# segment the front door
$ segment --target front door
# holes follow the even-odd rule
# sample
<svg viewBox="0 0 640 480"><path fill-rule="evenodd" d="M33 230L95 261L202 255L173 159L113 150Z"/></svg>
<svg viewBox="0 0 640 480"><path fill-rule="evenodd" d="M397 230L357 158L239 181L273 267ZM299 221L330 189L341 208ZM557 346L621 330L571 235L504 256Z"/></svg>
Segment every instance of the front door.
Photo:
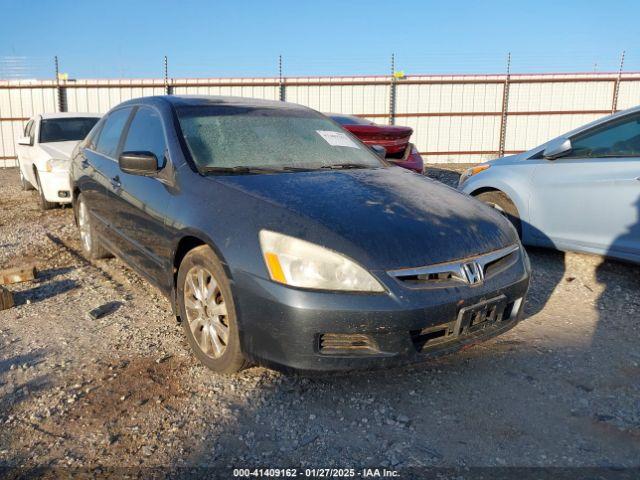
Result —
<svg viewBox="0 0 640 480"><path fill-rule="evenodd" d="M134 175L119 171L119 177L121 184L120 195L120 206L116 222L119 231L129 244L128 252L133 263L153 282L164 288L170 287L167 272L171 272L171 239L164 224L172 202L172 188L171 161L168 155L164 129L160 114L152 107L140 106L135 113L123 143L122 152L149 152L154 154L163 168L156 175L150 176Z"/></svg>
<svg viewBox="0 0 640 480"><path fill-rule="evenodd" d="M558 247L577 245L586 250L620 256L640 254L640 114L635 114L611 121L582 133L571 139L572 151L557 160L542 160L533 174L533 194L530 206L534 225Z"/></svg>

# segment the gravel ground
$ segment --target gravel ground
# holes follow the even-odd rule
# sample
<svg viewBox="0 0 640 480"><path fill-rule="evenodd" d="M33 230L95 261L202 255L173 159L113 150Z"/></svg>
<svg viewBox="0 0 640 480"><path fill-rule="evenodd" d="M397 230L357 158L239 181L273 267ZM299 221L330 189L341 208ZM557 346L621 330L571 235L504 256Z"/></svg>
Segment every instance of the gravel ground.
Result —
<svg viewBox="0 0 640 480"><path fill-rule="evenodd" d="M231 378L211 373L194 361L165 298L116 258L90 264L79 253L80 247L70 208L39 212L34 192L20 191L16 169L0 170L0 268L35 261L40 273L35 281L11 285L18 306L0 313L0 466L110 466L357 467L578 466L640 466L640 268L591 256L530 249L534 275L526 310L527 320L499 338L417 367L306 378L253 367ZM118 310L99 320L91 320L86 312L107 302L117 302ZM428 175L455 184L458 169L432 166Z"/></svg>

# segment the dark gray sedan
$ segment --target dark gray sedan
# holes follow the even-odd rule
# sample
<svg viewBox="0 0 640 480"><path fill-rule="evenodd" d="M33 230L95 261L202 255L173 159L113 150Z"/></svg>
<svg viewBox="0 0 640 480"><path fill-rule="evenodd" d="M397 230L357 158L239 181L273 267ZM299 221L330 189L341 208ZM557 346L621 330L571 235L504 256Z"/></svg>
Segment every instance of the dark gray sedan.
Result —
<svg viewBox="0 0 640 480"><path fill-rule="evenodd" d="M521 317L530 274L529 262L512 225L496 211L450 188L403 169L392 168L364 144L324 115L299 105L237 98L168 96L137 99L123 103L107 113L74 152L71 171L74 205L85 255L95 259L113 252L167 295L198 359L217 372L235 372L252 360L273 367L312 371L378 367L414 362L492 337L513 327Z"/></svg>

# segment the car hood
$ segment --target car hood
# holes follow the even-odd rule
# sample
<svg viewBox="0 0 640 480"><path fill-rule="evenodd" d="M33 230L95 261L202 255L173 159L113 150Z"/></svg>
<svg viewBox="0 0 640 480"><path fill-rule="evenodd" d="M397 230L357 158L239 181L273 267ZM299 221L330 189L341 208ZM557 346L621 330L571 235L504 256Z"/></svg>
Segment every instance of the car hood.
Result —
<svg viewBox="0 0 640 480"><path fill-rule="evenodd" d="M80 141L66 141L62 142L57 142L43 143L39 144L40 148L52 158L59 159L69 159L73 150Z"/></svg>
<svg viewBox="0 0 640 480"><path fill-rule="evenodd" d="M388 269L434 264L492 251L518 242L517 235L507 220L485 205L444 185L417 174L395 167L363 170L322 171L276 174L207 177L253 197L259 228L266 228L297 236L348 255L370 268Z"/></svg>

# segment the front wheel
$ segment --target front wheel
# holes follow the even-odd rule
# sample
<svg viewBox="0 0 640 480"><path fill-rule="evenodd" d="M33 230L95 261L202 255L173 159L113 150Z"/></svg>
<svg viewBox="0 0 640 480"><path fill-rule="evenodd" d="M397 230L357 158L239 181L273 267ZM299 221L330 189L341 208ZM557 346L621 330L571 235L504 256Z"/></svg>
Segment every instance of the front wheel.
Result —
<svg viewBox="0 0 640 480"><path fill-rule="evenodd" d="M247 363L241 351L235 307L228 279L220 263L211 249L207 246L200 246L187 253L179 268L177 282L177 301L184 331L188 341L197 358L208 368L218 373L234 373L244 368Z"/></svg>
<svg viewBox="0 0 640 480"><path fill-rule="evenodd" d="M85 256L91 260L105 258L110 256L109 252L102 245L91 220L88 208L81 193L77 200L77 222L79 227L82 250Z"/></svg>
<svg viewBox="0 0 640 480"><path fill-rule="evenodd" d="M520 238L522 238L522 228L520 216L516 206L507 195L500 191L491 191L487 192L483 192L476 196L477 199L494 208L511 222L515 228Z"/></svg>
<svg viewBox="0 0 640 480"><path fill-rule="evenodd" d="M36 171L35 177L37 184L39 199L39 203L41 210L45 210L44 211L52 209L56 207L57 203L53 202L49 202L44 195L44 190L39 177L38 173Z"/></svg>

